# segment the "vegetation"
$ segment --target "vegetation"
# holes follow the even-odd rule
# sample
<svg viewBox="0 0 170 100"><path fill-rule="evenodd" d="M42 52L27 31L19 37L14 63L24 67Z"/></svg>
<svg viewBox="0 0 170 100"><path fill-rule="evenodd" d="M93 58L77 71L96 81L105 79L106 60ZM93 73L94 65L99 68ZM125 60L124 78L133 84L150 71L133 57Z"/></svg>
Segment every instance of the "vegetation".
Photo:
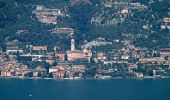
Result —
<svg viewBox="0 0 170 100"><path fill-rule="evenodd" d="M63 10L68 13L71 17L58 18L59 23L56 25L58 26L70 27L75 29L76 44L80 45L86 40L90 41L95 39L98 37L103 37L111 40L116 38L122 39L121 34L143 34L148 36L146 37L141 37L137 38L133 41L136 46L154 48L166 47L170 47L169 43L170 41L169 34L169 30L160 30L161 21L164 16L168 17L168 10L170 3L168 0L162 0L161 2L157 1L151 4L147 1L139 0L130 0L133 2L139 2L148 6L147 10L132 10L133 16L128 16L123 23L120 23L116 25L110 25L106 26L96 25L91 24L90 21L92 17L95 13L100 11L105 8L100 5L100 0L91 0L92 4L88 4L70 5L68 0L29 0L1 0L0 3L0 47L5 50L5 39L7 36L9 40L17 39L25 44L30 42L34 45L48 45L52 51L54 45L59 45L63 50L67 50L69 47L69 39L65 39L68 37L61 38L55 35L50 34L49 30L54 29L55 25L49 25L43 24L32 18L36 17L32 14L32 10L35 9L35 5L43 5L50 8L59 8ZM16 31L21 29L28 30L30 31L25 34L16 34ZM148 24L148 29L144 29L142 25L145 25Z"/></svg>

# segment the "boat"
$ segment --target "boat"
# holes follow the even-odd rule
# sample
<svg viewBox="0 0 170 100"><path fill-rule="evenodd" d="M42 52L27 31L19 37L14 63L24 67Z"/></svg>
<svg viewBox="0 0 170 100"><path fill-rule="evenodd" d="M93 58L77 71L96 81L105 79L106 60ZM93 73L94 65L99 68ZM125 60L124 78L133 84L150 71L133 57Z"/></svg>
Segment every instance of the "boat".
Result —
<svg viewBox="0 0 170 100"><path fill-rule="evenodd" d="M33 94L29 94L30 98L32 95Z"/></svg>

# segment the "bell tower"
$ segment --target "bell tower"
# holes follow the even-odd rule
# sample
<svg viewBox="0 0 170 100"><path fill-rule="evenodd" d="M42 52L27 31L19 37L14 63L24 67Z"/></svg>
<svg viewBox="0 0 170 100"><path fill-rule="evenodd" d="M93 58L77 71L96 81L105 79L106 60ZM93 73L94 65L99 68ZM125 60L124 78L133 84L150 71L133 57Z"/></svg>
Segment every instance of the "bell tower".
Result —
<svg viewBox="0 0 170 100"><path fill-rule="evenodd" d="M71 51L75 51L75 41L73 35L74 33L72 31L71 36Z"/></svg>
<svg viewBox="0 0 170 100"><path fill-rule="evenodd" d="M73 37L71 40L71 51L75 51L75 41Z"/></svg>

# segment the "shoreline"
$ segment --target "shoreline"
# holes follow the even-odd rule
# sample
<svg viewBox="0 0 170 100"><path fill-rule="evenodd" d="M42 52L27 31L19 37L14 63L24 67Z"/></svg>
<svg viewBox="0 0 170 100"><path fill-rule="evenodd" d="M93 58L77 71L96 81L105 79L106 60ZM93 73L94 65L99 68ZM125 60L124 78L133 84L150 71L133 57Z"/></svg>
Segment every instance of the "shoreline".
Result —
<svg viewBox="0 0 170 100"><path fill-rule="evenodd" d="M151 80L164 79L170 79L170 77L160 77L162 78L158 77L160 78L156 77L151 77L147 78L149 77L143 78L123 78L119 77L109 78L104 79L96 78L88 78L78 79L70 78L72 79L66 78L61 79L59 78L48 78L34 77L29 78L23 77L25 78L21 77L0 77L0 79L12 79L27 80L148 80L153 79Z"/></svg>

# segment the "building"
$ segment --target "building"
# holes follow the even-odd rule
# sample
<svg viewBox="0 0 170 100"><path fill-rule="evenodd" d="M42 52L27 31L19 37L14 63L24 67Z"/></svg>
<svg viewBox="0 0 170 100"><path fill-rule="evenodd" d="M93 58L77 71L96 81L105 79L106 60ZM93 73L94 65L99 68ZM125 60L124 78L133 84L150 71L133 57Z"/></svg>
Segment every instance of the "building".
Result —
<svg viewBox="0 0 170 100"><path fill-rule="evenodd" d="M83 50L83 54L84 58L87 58L88 60L89 62L92 56L92 52L91 49L87 48L84 48Z"/></svg>
<svg viewBox="0 0 170 100"><path fill-rule="evenodd" d="M121 57L121 59L128 60L129 59L129 55L127 54L123 54Z"/></svg>
<svg viewBox="0 0 170 100"><path fill-rule="evenodd" d="M127 9L122 9L121 12L123 14L128 14L129 12L129 10Z"/></svg>
<svg viewBox="0 0 170 100"><path fill-rule="evenodd" d="M68 66L66 65L59 64L61 65L54 66L49 68L49 73L53 73L58 71L61 70L67 70Z"/></svg>
<svg viewBox="0 0 170 100"><path fill-rule="evenodd" d="M109 69L105 69L99 68L95 71L98 71L96 72L100 74L103 73L110 73Z"/></svg>
<svg viewBox="0 0 170 100"><path fill-rule="evenodd" d="M70 4L73 5L80 4L81 3L86 4L90 4L91 3L90 0L70 0Z"/></svg>
<svg viewBox="0 0 170 100"><path fill-rule="evenodd" d="M43 69L42 66L38 66L33 72L33 77L45 77L47 73L47 71L44 67Z"/></svg>
<svg viewBox="0 0 170 100"><path fill-rule="evenodd" d="M85 72L87 68L86 69L85 65L73 65L71 69L73 72Z"/></svg>
<svg viewBox="0 0 170 100"><path fill-rule="evenodd" d="M49 69L49 73L57 72L58 70L58 68L54 66L55 67L50 67Z"/></svg>
<svg viewBox="0 0 170 100"><path fill-rule="evenodd" d="M72 37L71 42L71 51L75 51L75 41Z"/></svg>
<svg viewBox="0 0 170 100"><path fill-rule="evenodd" d="M160 57L152 57L148 58L140 58L139 61L141 63L165 63L166 61L164 58Z"/></svg>
<svg viewBox="0 0 170 100"><path fill-rule="evenodd" d="M106 60L106 57L104 53L102 52L101 52L97 54L97 59L102 61Z"/></svg>
<svg viewBox="0 0 170 100"><path fill-rule="evenodd" d="M76 50L75 47L75 41L73 37L73 33L74 34L72 31L71 36L71 50L70 50L66 52L68 61L73 61L77 59L88 59L90 62L90 59L92 55L91 50L90 49Z"/></svg>
<svg viewBox="0 0 170 100"><path fill-rule="evenodd" d="M74 50L76 51L69 51L65 52L67 53L67 60L69 61L73 61L77 59L83 59L84 58L83 54L85 54L83 52L79 50Z"/></svg>
<svg viewBox="0 0 170 100"><path fill-rule="evenodd" d="M143 73L135 73L136 77L139 78L143 78L144 77Z"/></svg>
<svg viewBox="0 0 170 100"><path fill-rule="evenodd" d="M53 78L57 78L61 79L64 78L65 72L66 71L58 70L57 72L53 72Z"/></svg>
<svg viewBox="0 0 170 100"><path fill-rule="evenodd" d="M40 50L46 51L47 50L47 46L33 46L32 50L33 50L42 51Z"/></svg>
<svg viewBox="0 0 170 100"><path fill-rule="evenodd" d="M163 20L163 22L167 23L170 22L170 18L166 17L164 17Z"/></svg>
<svg viewBox="0 0 170 100"><path fill-rule="evenodd" d="M50 68L49 69L49 73L51 73L54 79L55 78L64 78L64 77L66 73L69 69L70 68L66 65L56 65L58 66L54 66Z"/></svg>
<svg viewBox="0 0 170 100"><path fill-rule="evenodd" d="M23 77L30 72L31 72L27 65L23 65L23 66L20 67L22 68L18 68L15 72L15 76L22 77Z"/></svg>
<svg viewBox="0 0 170 100"><path fill-rule="evenodd" d="M30 31L28 30L17 30L16 32L17 34L28 33Z"/></svg>
<svg viewBox="0 0 170 100"><path fill-rule="evenodd" d="M48 57L46 60L47 63L51 64L55 63L56 59L55 61L55 58L51 57Z"/></svg>
<svg viewBox="0 0 170 100"><path fill-rule="evenodd" d="M63 60L64 61L65 60L65 56L66 56L65 52L59 52L55 54L55 57L59 57L58 58Z"/></svg>
<svg viewBox="0 0 170 100"><path fill-rule="evenodd" d="M17 53L22 54L23 53L23 49L15 47L10 47L12 48L7 48L6 50L6 54L9 54L7 55L12 54L16 54Z"/></svg>
<svg viewBox="0 0 170 100"><path fill-rule="evenodd" d="M31 52L32 56L37 56L35 55L40 56L44 56L48 51L46 50L48 50L47 46L32 46Z"/></svg>
<svg viewBox="0 0 170 100"><path fill-rule="evenodd" d="M170 48L161 48L159 51L161 57L170 56Z"/></svg>
<svg viewBox="0 0 170 100"><path fill-rule="evenodd" d="M50 9L40 5L38 5L36 9L33 11L31 12L34 14L35 14L38 20L39 21L43 23L50 24L57 24L57 17L60 16L65 16L65 14L60 11L62 10L58 9Z"/></svg>
<svg viewBox="0 0 170 100"><path fill-rule="evenodd" d="M14 63L16 64L8 64L3 66L0 71L0 76L3 77L15 77L13 76L18 77L24 77L24 75L26 75L29 71L30 73L30 70L27 65L18 64Z"/></svg>
<svg viewBox="0 0 170 100"><path fill-rule="evenodd" d="M5 68L1 70L1 77L9 77L13 76L11 70L10 72L10 68Z"/></svg>
<svg viewBox="0 0 170 100"><path fill-rule="evenodd" d="M57 27L53 29L52 32L53 33L57 33L55 34L60 33L71 33L75 30L71 28L65 28L67 27L59 28Z"/></svg>

